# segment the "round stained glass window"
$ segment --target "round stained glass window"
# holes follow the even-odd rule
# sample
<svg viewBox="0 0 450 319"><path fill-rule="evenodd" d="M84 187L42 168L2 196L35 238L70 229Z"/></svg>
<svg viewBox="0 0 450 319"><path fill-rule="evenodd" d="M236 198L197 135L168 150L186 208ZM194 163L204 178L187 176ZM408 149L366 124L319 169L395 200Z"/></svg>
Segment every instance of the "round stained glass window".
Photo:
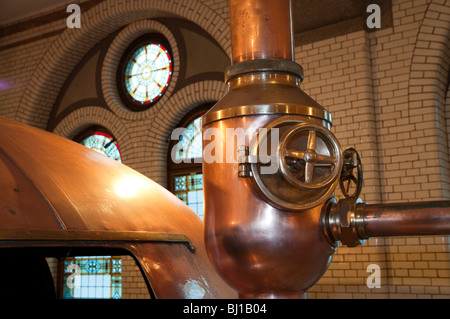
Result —
<svg viewBox="0 0 450 319"><path fill-rule="evenodd" d="M122 163L120 149L117 143L114 138L107 134L102 132L96 132L91 135L81 140L81 144L91 149L109 157Z"/></svg>
<svg viewBox="0 0 450 319"><path fill-rule="evenodd" d="M168 87L172 74L173 63L169 50L168 45L155 41L151 41L143 42L141 40L139 45L133 45L123 64L120 79L122 83L123 92L122 93L125 97L132 105L131 109L135 111L144 110L157 101L161 97Z"/></svg>

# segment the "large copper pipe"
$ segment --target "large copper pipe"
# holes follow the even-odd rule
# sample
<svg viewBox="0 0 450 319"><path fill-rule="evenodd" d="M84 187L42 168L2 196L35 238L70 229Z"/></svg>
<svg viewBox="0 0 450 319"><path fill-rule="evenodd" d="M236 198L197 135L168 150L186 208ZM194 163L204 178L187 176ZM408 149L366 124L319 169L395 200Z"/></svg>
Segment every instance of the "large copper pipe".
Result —
<svg viewBox="0 0 450 319"><path fill-rule="evenodd" d="M292 18L291 0L279 0L275 1L261 0L230 0L230 18L232 53L232 63L234 64L245 61L261 59L276 59L293 60L293 45Z"/></svg>
<svg viewBox="0 0 450 319"><path fill-rule="evenodd" d="M335 204L331 201L329 206L325 207L325 232L329 239L334 243L338 241L345 245L352 247L362 244L367 239L374 237L409 236L438 235L450 235L450 201L436 201L405 203L383 204L374 204L356 203L356 198L347 198L341 200Z"/></svg>
<svg viewBox="0 0 450 319"><path fill-rule="evenodd" d="M406 203L398 204L391 204L369 205L365 207L363 216L365 232L368 237L401 236L428 235L441 235L450 234L450 201L433 201L429 202Z"/></svg>

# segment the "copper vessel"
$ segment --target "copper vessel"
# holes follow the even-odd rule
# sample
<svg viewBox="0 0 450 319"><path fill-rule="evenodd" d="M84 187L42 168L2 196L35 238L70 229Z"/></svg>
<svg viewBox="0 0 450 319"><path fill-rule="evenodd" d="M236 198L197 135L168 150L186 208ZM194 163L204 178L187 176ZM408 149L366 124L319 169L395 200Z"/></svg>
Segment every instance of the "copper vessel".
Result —
<svg viewBox="0 0 450 319"><path fill-rule="evenodd" d="M235 298L236 294L217 274L208 260L203 242L203 225L198 216L176 197L161 186L130 168L84 146L51 133L0 117L0 212L1 216L0 231L0 260L4 265L9 260L5 251L12 251L14 255L25 258L21 253L42 250L58 253L63 249L94 248L98 251L105 248L126 250L140 266L153 298L192 298L191 287L203 292L203 298ZM29 279L14 269L9 269L9 275ZM35 260L29 258L26 266L35 269ZM3 280L0 293L9 288ZM24 297L23 289L19 289L20 297ZM7 292L10 298L18 297L9 294L16 289Z"/></svg>
<svg viewBox="0 0 450 319"><path fill-rule="evenodd" d="M238 292L240 298L304 298L306 292L326 271L339 242L351 246L362 244L368 237L425 234L450 234L450 217L449 202L429 203L417 206L393 205L369 205L357 202L362 187L362 163L355 149L342 150L338 141L330 130L332 123L331 115L320 105L302 91L300 87L303 78L302 67L293 61L291 0L229 0L233 63L226 71L225 79L230 91L202 118L204 155L203 162L205 218L205 243L208 256L222 278ZM338 184L347 198L337 202L333 195ZM351 195L345 184L356 183L356 191Z"/></svg>
<svg viewBox="0 0 450 319"><path fill-rule="evenodd" d="M208 162L204 158L205 238L206 248L211 261L225 280L238 291L240 298L303 298L306 290L320 278L328 267L334 249L321 229L322 204L331 196L338 182L338 177L342 164L339 144L329 129L331 125L331 115L301 90L302 68L292 60L292 31L290 1L230 1L230 10L233 62L237 62L226 71L226 81L230 89L229 93L203 117L204 157L208 158L209 144L205 137L211 129L217 132L215 138L224 142L217 144L220 153L228 155L228 160ZM228 138L227 131L243 128L248 134L238 146L239 138ZM302 156L309 159L304 168L298 159ZM279 145L275 133L285 143ZM271 171L271 166L277 172L268 174L263 171ZM265 133L259 128L268 128Z"/></svg>

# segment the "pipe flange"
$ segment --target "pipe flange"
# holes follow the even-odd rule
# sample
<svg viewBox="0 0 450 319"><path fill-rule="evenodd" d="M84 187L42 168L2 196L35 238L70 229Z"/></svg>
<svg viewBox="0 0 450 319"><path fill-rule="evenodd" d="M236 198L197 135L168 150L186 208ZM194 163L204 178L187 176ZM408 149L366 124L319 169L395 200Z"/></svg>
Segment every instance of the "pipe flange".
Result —
<svg viewBox="0 0 450 319"><path fill-rule="evenodd" d="M327 209L331 212L325 218L327 219L324 224L326 228L325 232L328 238L333 242L339 241L343 244L349 247L355 247L359 245L364 244L365 240L369 238L365 229L364 220L364 211L366 204L364 203L358 203L356 198L350 198L352 197L339 200L336 204L332 204Z"/></svg>

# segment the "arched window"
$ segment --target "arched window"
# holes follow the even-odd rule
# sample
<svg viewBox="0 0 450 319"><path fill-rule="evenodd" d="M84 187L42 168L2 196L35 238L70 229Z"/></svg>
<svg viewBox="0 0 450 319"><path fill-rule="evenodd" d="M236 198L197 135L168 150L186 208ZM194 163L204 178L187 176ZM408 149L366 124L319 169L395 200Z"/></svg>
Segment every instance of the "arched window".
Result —
<svg viewBox="0 0 450 319"><path fill-rule="evenodd" d="M122 257L118 256L73 256L64 259L64 281L59 281L60 289L63 291L62 298L67 299L79 298L122 299ZM115 138L108 130L100 126L94 126L85 130L73 139L75 141L97 152L122 163L122 160L120 148ZM79 280L77 284L67 285L68 278L74 276L74 270L79 276Z"/></svg>
<svg viewBox="0 0 450 319"><path fill-rule="evenodd" d="M122 158L120 148L116 140L111 133L110 133L104 128L99 126L95 126L88 129L79 134L74 140L75 141L91 149L120 162L122 162Z"/></svg>
<svg viewBox="0 0 450 319"><path fill-rule="evenodd" d="M169 148L168 171L168 182L169 190L183 201L203 220L203 186L202 163L202 141L201 118L214 104L210 103L202 106L187 114L177 126L174 136L178 139L171 141Z"/></svg>

